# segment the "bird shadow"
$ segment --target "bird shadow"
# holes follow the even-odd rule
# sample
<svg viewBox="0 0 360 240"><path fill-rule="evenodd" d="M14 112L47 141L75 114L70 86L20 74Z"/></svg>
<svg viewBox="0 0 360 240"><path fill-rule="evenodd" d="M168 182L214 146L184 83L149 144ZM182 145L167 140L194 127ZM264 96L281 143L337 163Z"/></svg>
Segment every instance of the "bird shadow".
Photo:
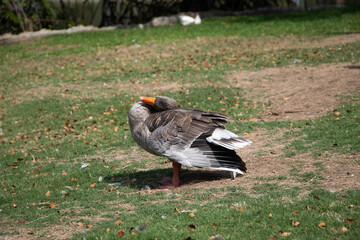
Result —
<svg viewBox="0 0 360 240"><path fill-rule="evenodd" d="M165 177L172 177L172 168L166 168L164 169L155 169L144 171L125 172L119 173L105 177L104 181L119 186L127 186L134 189L138 190L142 190L147 189L146 186L148 186L152 189L156 189L162 185L158 182ZM189 186L200 183L208 182L209 184L214 181L225 179L230 179L230 173L226 171L220 171L205 169L182 169L180 173L180 177L182 184L181 186Z"/></svg>

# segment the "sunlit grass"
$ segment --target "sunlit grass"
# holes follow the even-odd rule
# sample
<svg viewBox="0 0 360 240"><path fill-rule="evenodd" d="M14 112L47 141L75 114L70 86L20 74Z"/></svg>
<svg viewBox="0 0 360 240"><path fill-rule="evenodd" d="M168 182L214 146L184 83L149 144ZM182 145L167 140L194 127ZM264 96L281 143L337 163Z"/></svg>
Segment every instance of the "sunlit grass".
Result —
<svg viewBox="0 0 360 240"><path fill-rule="evenodd" d="M359 191L332 193L320 189L316 181L321 179L322 161L314 163L312 171L300 172L302 164L291 165L290 176L300 186L290 186L283 183L289 176L266 177L254 179L265 182L247 189L239 179L230 187L219 186L202 189L187 188L169 192L141 191L147 185L153 188L161 177L171 175L170 165L163 158L148 155L138 148L131 138L127 118L128 109L144 94L165 95L176 98L182 107L221 112L231 115L236 120L227 127L240 135L259 129L269 130L269 136L283 129L286 143L284 155L289 157L308 153L318 157L325 152L337 154L359 154L359 98L355 94L349 103L318 119L298 121L252 122L251 118L260 118L264 110L263 106L247 96L241 87L234 87L226 79L233 71L246 70L255 71L269 67L312 66L328 63L360 63L359 42L322 47L302 47L270 48L287 36L294 40L310 41L340 34L359 31L359 9L343 9L261 16L251 16L205 19L201 25L184 28L179 25L170 27L108 31L55 36L7 46L0 46L0 141L0 208L1 236L18 236L20 226L37 237L50 238L53 225L74 231L74 238L99 239L115 239L124 232L124 237L138 239L208 239L218 234L227 239L278 239L289 233L291 238L302 239L357 239L359 235ZM313 193L302 195L301 184L313 179L314 183L307 190ZM319 222L326 222L326 227L319 228ZM258 155L267 155L259 150Z"/></svg>

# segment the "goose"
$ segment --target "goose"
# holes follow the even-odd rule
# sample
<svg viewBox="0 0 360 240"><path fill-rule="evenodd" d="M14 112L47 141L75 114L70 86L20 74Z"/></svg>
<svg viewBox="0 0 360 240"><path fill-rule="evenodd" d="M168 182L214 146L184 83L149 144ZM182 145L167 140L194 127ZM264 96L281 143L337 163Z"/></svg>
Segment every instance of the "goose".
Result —
<svg viewBox="0 0 360 240"><path fill-rule="evenodd" d="M196 25L201 24L201 19L198 13L189 12L187 13L182 13L178 15L179 20L181 25L186 26L191 24L195 24Z"/></svg>
<svg viewBox="0 0 360 240"><path fill-rule="evenodd" d="M237 135L225 129L225 125L229 122L234 120L230 116L220 113L180 108L178 103L174 99L164 96L156 97L140 97L140 101L132 106L128 114L128 119L132 137L138 145L148 152L155 155L167 157L172 163L173 170L173 174L171 183L172 187L177 187L181 184L179 174L182 165L189 167L207 168L228 171L231 173L231 178L234 180L237 174L244 175L247 169L245 164L241 158L236 154L235 150L250 145L252 142Z"/></svg>

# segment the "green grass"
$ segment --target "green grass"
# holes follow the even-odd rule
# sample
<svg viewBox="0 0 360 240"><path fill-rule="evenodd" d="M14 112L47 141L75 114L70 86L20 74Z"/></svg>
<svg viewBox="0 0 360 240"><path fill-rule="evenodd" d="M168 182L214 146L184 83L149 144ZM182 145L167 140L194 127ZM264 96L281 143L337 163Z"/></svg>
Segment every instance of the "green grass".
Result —
<svg viewBox="0 0 360 240"><path fill-rule="evenodd" d="M253 122L253 118L261 118L266 110L256 99L251 99L242 88L225 81L232 72L242 70L257 71L269 67L314 66L329 63L359 64L360 54L359 42L312 48L268 48L282 41L310 41L338 35L355 33L360 30L359 9L344 8L284 14L204 19L202 25L185 27L180 26L82 33L70 35L59 35L0 47L0 210L0 236L17 237L23 232L30 232L37 238L55 238L67 232L74 232L65 237L93 239L116 239L120 230L124 231L124 238L139 239L208 239L218 234L228 239L281 239L284 232L292 233L288 239L355 239L359 238L359 190L354 190L331 193L321 188L322 175L328 154L358 156L360 147L359 126L360 106L357 92L347 99L348 103L316 119L296 121ZM287 163L290 168L288 175L258 177L249 180L260 184L248 186L239 179L230 186L212 186L210 180L206 188L186 188L168 192L142 191L143 186L157 187L156 181L172 173L164 158L146 155L131 139L126 113L140 95L166 95L177 99L182 107L227 113L236 120L227 127L240 135L258 130L267 131L270 137L280 131L284 132L281 141L285 142L282 158L286 160L300 154L309 154L314 158L313 169L304 173L302 160ZM260 149L255 156L267 158L268 151ZM197 175L196 170L183 170L186 175ZM218 179L223 176L209 174L208 179ZM317 227L320 222L326 222L326 228ZM54 226L62 228L62 232L54 232ZM298 226L291 225L291 221L300 222ZM116 220L123 220L119 225L114 225ZM91 164L82 169L83 162ZM312 185L300 187L311 181ZM288 185L291 180L297 185Z"/></svg>
<svg viewBox="0 0 360 240"><path fill-rule="evenodd" d="M308 121L306 127L299 126L302 131L292 131L287 133L288 137L294 139L288 147L291 153L296 154L302 153L310 151L313 155L318 156L329 152L346 153L359 153L360 145L359 137L360 131L360 126L358 117L360 113L360 108L358 103L354 104L347 104L339 107L339 108L328 114L324 117L310 121Z"/></svg>

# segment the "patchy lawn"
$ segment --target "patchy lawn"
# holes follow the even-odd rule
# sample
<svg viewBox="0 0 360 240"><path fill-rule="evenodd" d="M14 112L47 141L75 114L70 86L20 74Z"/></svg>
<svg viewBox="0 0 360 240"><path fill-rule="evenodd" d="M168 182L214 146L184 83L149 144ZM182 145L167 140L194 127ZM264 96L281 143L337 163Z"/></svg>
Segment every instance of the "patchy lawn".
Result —
<svg viewBox="0 0 360 240"><path fill-rule="evenodd" d="M205 19L201 25L184 27L178 26L141 30L137 29L55 36L0 47L0 85L0 236L9 239L203 239L355 239L359 239L360 175L360 94L360 57L359 10L345 8L275 15ZM205 169L183 168L181 174L183 185L170 191L159 191L159 179L172 174L171 164L165 159L151 155L140 149L131 138L127 121L127 112L140 95L166 95L177 99L182 107L222 112L231 115L235 120L227 128L255 143L238 152L247 164L248 170L245 176L231 180L228 173Z"/></svg>

